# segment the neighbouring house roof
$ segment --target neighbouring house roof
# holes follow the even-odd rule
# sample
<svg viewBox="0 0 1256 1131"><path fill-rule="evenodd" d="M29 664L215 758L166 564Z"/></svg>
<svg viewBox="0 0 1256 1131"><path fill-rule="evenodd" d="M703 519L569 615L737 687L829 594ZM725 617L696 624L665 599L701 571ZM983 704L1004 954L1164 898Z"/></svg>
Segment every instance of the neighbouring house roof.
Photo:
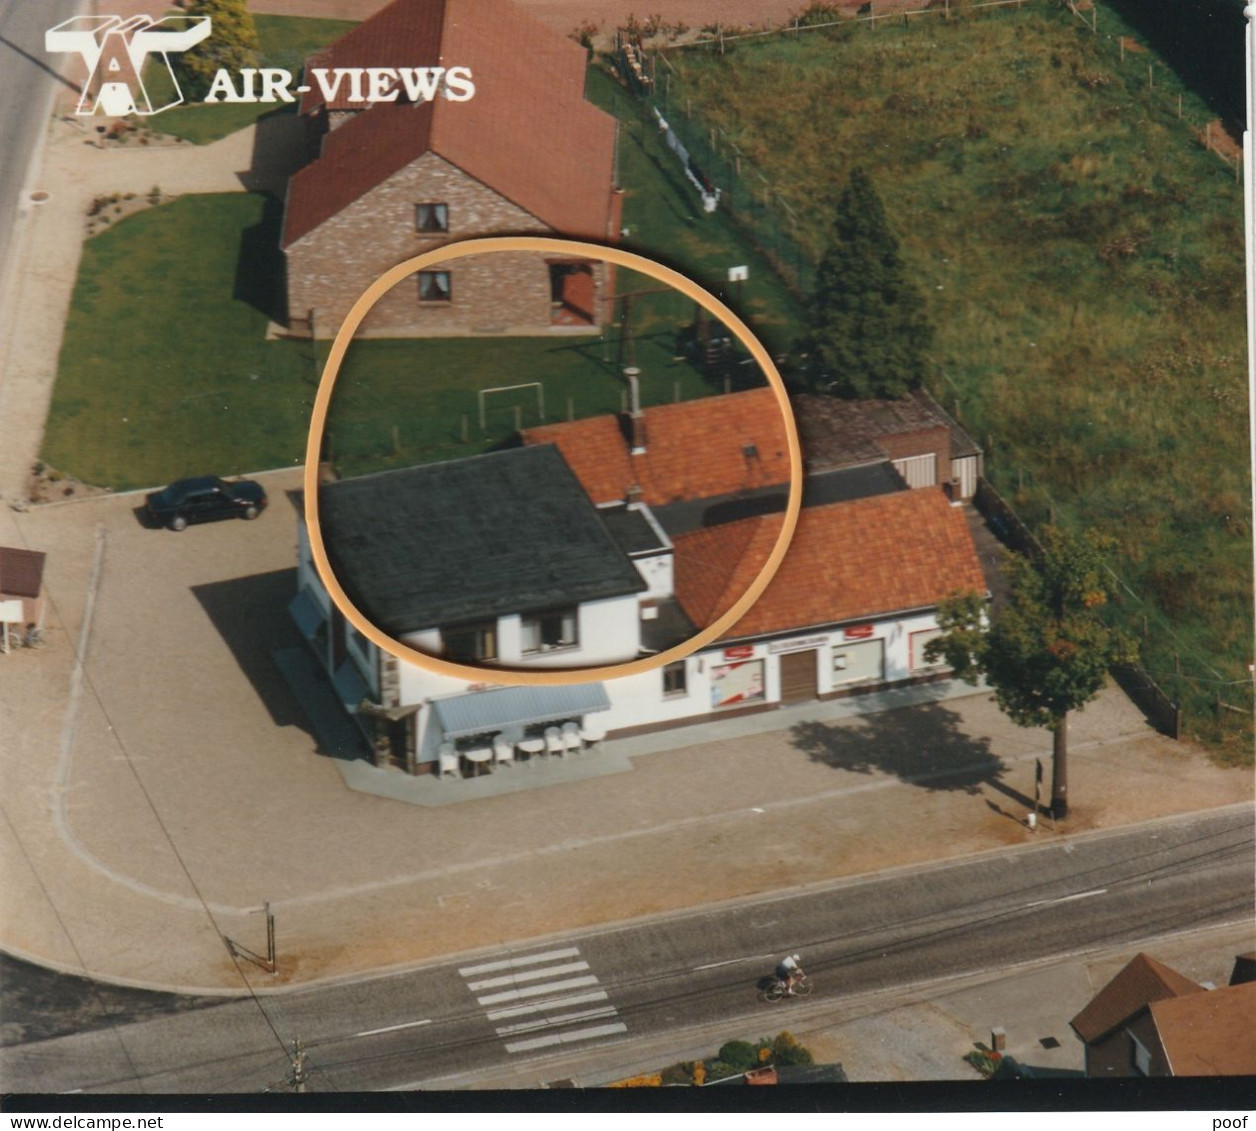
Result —
<svg viewBox="0 0 1256 1131"><path fill-rule="evenodd" d="M321 531L332 567L352 602L376 625L395 635L511 613L525 613L640 592L647 586L630 560L621 550L554 447L512 450L341 481L320 488Z"/></svg>
<svg viewBox="0 0 1256 1131"><path fill-rule="evenodd" d="M433 152L561 233L603 241L611 238L616 120L584 99L585 53L582 47L551 30L507 0L397 0L307 63L307 67L466 66L472 71L476 94L462 103L441 98L423 104L381 103L362 111L323 138L321 157L297 173L290 182L282 243L288 247L428 151ZM304 96L301 110L308 114L324 105L317 88Z"/></svg>
<svg viewBox="0 0 1256 1131"><path fill-rule="evenodd" d="M936 606L943 597L960 590L986 591L982 570L962 510L950 506L941 488L906 491L804 509L779 571L759 599L724 638L758 636ZM762 567L780 533L783 515L769 514L675 536L675 595L696 625L708 625L744 593Z"/></svg>
<svg viewBox="0 0 1256 1131"><path fill-rule="evenodd" d="M1181 996L1206 992L1201 986L1147 955L1139 952L1069 1023L1085 1044L1095 1044L1151 1003Z"/></svg>
<svg viewBox="0 0 1256 1131"><path fill-rule="evenodd" d="M642 501L653 507L684 501L738 494L790 482L790 467L784 420L773 389L763 388L642 409L646 451L634 455L623 417L606 415L524 430L521 434L524 445L555 444L594 501L602 503L625 499L634 487L640 487Z"/></svg>
<svg viewBox="0 0 1256 1131"><path fill-rule="evenodd" d="M949 453L953 459L978 454L980 450L971 438L927 392L918 390L896 399L847 400L831 396L804 394L793 397L793 404L803 449L810 470L849 466L886 459L887 453L880 441L888 437L920 432L942 426L951 430Z"/></svg>
<svg viewBox="0 0 1256 1131"><path fill-rule="evenodd" d="M0 546L0 597L19 598L37 598L41 593L43 571L46 555L42 552Z"/></svg>
<svg viewBox="0 0 1256 1131"><path fill-rule="evenodd" d="M1246 983L1152 1002L1150 1009L1172 1076L1256 1075L1256 983Z"/></svg>

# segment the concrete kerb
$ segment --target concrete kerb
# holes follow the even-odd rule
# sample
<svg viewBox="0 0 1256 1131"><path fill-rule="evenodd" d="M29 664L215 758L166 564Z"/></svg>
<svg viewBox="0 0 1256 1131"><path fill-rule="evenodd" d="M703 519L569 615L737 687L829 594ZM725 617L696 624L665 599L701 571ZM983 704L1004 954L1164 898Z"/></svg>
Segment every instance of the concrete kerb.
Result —
<svg viewBox="0 0 1256 1131"><path fill-rule="evenodd" d="M100 493L82 495L74 498L50 500L42 502L31 502L18 505L10 503L11 508L23 513L41 511L99 501L103 498L124 498L141 496L163 489L167 484L117 491L107 487ZM301 468L301 461L296 461L292 467L273 468L260 471L252 471L225 477L229 479L247 478L252 479L281 474L289 474Z"/></svg>

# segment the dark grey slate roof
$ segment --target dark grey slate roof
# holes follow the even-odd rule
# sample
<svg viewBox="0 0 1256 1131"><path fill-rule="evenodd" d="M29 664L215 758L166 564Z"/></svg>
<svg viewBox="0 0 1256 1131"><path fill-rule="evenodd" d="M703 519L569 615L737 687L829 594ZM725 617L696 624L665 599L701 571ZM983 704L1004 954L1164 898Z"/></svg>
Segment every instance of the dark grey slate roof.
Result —
<svg viewBox="0 0 1256 1131"><path fill-rule="evenodd" d="M598 508L601 518L624 553L633 556L664 552L668 549L641 510L622 505Z"/></svg>
<svg viewBox="0 0 1256 1131"><path fill-rule="evenodd" d="M525 613L643 591L645 583L615 541L554 445L540 445L340 481L320 488L320 512L323 537L333 569L352 602L375 624L394 635L510 613Z"/></svg>

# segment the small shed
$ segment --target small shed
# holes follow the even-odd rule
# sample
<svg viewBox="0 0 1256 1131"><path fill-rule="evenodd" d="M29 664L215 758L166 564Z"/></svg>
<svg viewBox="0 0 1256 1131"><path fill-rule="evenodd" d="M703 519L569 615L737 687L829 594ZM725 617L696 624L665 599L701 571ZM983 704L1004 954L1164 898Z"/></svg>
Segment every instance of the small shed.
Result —
<svg viewBox="0 0 1256 1131"><path fill-rule="evenodd" d="M46 554L42 552L0 546L0 650L7 652L30 633L42 629L44 612L42 581Z"/></svg>

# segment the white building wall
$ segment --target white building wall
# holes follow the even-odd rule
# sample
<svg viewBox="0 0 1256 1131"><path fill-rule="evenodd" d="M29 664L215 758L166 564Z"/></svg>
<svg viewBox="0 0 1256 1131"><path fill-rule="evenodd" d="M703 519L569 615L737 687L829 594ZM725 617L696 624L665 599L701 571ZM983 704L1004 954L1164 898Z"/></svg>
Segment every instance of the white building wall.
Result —
<svg viewBox="0 0 1256 1131"><path fill-rule="evenodd" d="M653 556L634 559L633 563L649 588L646 593L638 595L638 599L649 599L662 600L672 597L674 590L673 554L670 550Z"/></svg>

